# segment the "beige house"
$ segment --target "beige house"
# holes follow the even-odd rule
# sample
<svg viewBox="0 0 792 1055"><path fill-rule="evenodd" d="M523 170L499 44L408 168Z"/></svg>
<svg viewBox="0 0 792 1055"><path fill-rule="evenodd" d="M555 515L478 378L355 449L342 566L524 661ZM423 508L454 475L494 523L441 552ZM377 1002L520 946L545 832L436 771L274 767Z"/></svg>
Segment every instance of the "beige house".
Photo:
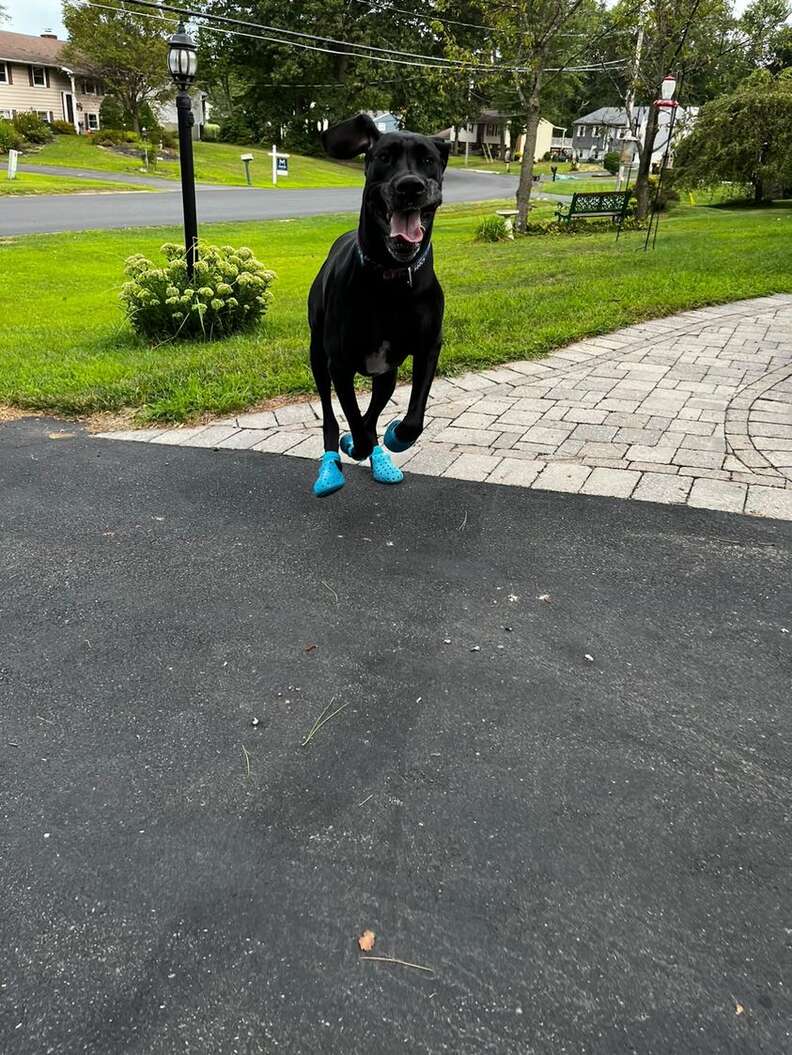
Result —
<svg viewBox="0 0 792 1055"><path fill-rule="evenodd" d="M510 116L494 110L485 110L476 121L465 127L443 129L435 134L440 138L446 138L453 142L457 137L462 149L467 143L472 152L479 154L489 154L497 158L503 158L508 150L512 156L516 154L521 155L525 138L523 134L517 136L516 142L512 143ZM539 161L550 150L554 131L554 126L544 118L540 118L536 143L534 160Z"/></svg>
<svg viewBox="0 0 792 1055"><path fill-rule="evenodd" d="M11 118L17 113L32 111L38 113L45 121L64 120L73 124L76 132L80 134L97 130L100 124L99 113L102 100L101 86L85 71L64 63L61 58L66 42L49 33L36 36L0 31L0 117Z"/></svg>

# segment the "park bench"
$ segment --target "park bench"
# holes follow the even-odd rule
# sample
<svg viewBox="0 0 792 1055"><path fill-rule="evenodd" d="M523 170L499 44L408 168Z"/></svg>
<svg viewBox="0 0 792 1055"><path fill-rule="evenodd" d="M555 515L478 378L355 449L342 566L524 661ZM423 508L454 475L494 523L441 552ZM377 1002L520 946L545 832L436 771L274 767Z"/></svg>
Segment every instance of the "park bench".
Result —
<svg viewBox="0 0 792 1055"><path fill-rule="evenodd" d="M608 191L606 192L575 192L567 209L559 208L555 214L559 221L566 223L578 218L609 217L615 219L622 219L626 212L630 193L626 191Z"/></svg>

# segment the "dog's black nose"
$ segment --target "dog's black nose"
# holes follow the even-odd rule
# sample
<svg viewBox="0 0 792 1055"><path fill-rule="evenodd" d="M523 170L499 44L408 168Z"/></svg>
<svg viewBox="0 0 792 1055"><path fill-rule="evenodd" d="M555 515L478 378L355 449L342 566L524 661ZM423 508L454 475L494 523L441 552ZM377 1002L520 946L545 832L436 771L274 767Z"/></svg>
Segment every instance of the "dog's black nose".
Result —
<svg viewBox="0 0 792 1055"><path fill-rule="evenodd" d="M394 189L399 198L406 201L412 201L419 197L425 192L425 188L423 180L414 175L407 174L398 179L394 185Z"/></svg>

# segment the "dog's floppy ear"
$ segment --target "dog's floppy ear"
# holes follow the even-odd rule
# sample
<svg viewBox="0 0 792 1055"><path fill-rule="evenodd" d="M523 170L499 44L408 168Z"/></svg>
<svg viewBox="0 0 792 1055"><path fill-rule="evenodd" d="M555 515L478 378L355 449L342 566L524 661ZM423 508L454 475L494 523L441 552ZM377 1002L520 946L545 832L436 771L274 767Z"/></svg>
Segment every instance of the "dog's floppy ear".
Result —
<svg viewBox="0 0 792 1055"><path fill-rule="evenodd" d="M444 169L446 168L450 151L450 139L432 138L432 141L438 150L440 154Z"/></svg>
<svg viewBox="0 0 792 1055"><path fill-rule="evenodd" d="M331 157L343 160L348 160L368 151L380 137L381 133L372 119L366 114L360 113L355 117L334 126L321 133L321 142L327 154Z"/></svg>

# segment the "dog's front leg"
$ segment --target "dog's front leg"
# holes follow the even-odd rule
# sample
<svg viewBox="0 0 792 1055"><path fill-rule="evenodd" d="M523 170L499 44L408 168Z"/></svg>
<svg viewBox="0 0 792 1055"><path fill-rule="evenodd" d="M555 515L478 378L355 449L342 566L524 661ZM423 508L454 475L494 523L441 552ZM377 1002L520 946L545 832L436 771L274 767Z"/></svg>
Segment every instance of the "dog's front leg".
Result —
<svg viewBox="0 0 792 1055"><path fill-rule="evenodd" d="M403 451L413 445L423 431L426 407L431 387L435 374L440 352L440 341L424 355L414 356L413 363L411 392L407 411L402 421L391 423L386 433L385 443L393 451Z"/></svg>
<svg viewBox="0 0 792 1055"><path fill-rule="evenodd" d="M351 432L353 444L353 451L344 451L357 460L362 460L370 456L374 444L372 440L360 411L354 386L354 373L335 370L332 374L333 383L339 400Z"/></svg>

